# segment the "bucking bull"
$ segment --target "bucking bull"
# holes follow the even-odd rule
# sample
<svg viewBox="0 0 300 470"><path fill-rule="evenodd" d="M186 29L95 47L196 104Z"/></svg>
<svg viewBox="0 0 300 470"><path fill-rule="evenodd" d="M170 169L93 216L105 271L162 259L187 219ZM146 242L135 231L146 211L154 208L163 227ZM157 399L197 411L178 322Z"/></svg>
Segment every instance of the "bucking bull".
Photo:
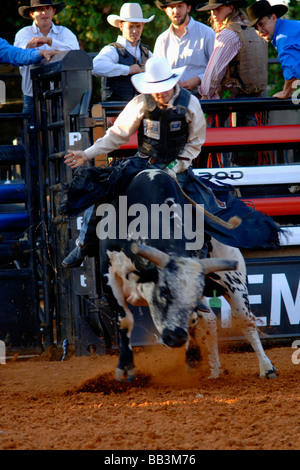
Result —
<svg viewBox="0 0 300 470"><path fill-rule="evenodd" d="M191 221L191 217L184 217L180 209L185 208L193 211L193 225L189 233L199 234L199 227L195 221L197 211L187 206L187 202L178 185L171 176L160 170L146 170L139 173L131 182L124 196L116 199L112 205L98 207L97 214L102 216L97 228L97 233L100 240L100 252L106 295L111 307L117 316L120 338L120 354L115 376L118 381L133 381L135 376L135 370L131 338L134 325L134 318L129 306L148 306L155 326L160 334L163 343L172 348L186 346L186 366L197 367L201 359L201 346L206 349L210 370L210 377L218 378L222 371L218 352L217 319L204 296L205 280L210 277L222 287L224 296L231 306L233 321L237 320L245 337L250 343L257 355L261 377L272 378L276 377L275 369L263 350L257 329L254 315L250 311L249 305L245 263L239 249L227 246L211 237L208 249L203 260L203 247L195 245L194 249L186 249L191 240L183 224ZM169 232L158 234L162 227L166 215L158 219L158 210L162 203L169 207L172 221Z"/></svg>

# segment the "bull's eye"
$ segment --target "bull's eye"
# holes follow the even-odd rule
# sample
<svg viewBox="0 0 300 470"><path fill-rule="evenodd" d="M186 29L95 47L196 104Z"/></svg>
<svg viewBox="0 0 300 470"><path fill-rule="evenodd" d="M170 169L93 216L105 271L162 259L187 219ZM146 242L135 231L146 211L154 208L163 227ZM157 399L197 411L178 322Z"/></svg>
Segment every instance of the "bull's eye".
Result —
<svg viewBox="0 0 300 470"><path fill-rule="evenodd" d="M161 287L160 291L160 295L161 299L167 301L167 300L170 296L170 291L168 287L166 286L162 286L164 287Z"/></svg>

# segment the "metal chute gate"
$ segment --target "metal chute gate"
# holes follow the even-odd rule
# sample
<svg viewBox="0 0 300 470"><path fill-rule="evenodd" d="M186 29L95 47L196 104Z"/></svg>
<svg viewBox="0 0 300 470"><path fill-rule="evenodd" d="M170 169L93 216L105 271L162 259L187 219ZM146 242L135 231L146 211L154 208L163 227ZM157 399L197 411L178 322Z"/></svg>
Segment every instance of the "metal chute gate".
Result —
<svg viewBox="0 0 300 470"><path fill-rule="evenodd" d="M101 136L126 103L91 103L92 89L92 57L83 51L71 51L54 56L50 62L34 67L32 73L36 119L34 123L29 122L28 116L19 114L0 114L0 121L16 119L23 123L18 145L0 145L0 168L20 166L21 176L0 185L0 258L1 262L0 273L1 286L0 297L0 340L5 342L8 355L16 352L38 354L54 344L61 348L65 340L77 355L103 354L118 347L115 321L101 290L100 274L101 266L98 257L86 259L80 268L65 270L60 263L73 247L82 221L82 215L73 219L64 218L57 213L60 197L60 185L71 180L72 172L62 161L67 149L84 149ZM208 128L206 142L202 152L224 154L223 167L200 167L197 161L193 171L208 178L230 183L245 202L270 215L281 225L288 225L292 236L277 252L244 252L248 270L250 303L266 340L300 337L300 331L300 147L300 104L289 99L283 101L270 98L243 100L201 101L206 116L228 109L233 114L244 108L269 112L271 117L269 125L258 127ZM133 345L149 344L156 333L146 309L133 309L136 325L133 335ZM230 311L222 297L220 338L230 335ZM133 136L128 145L119 150L121 156L135 153L137 136ZM292 110L296 117L290 125L280 117L287 110ZM227 159L230 152L237 152L243 157L234 163ZM107 155L100 155L94 164L107 164ZM272 123L272 114L277 116Z"/></svg>

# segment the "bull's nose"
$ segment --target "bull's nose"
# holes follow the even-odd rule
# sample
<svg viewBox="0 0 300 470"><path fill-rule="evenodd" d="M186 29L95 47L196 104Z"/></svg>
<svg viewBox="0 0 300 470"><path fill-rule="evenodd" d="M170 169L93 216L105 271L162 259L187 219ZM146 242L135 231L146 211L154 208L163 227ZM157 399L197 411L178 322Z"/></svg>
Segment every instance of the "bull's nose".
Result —
<svg viewBox="0 0 300 470"><path fill-rule="evenodd" d="M175 330L165 329L164 330L162 335L162 339L165 345L174 348L183 346L186 343L187 339L187 333L181 328L176 326Z"/></svg>

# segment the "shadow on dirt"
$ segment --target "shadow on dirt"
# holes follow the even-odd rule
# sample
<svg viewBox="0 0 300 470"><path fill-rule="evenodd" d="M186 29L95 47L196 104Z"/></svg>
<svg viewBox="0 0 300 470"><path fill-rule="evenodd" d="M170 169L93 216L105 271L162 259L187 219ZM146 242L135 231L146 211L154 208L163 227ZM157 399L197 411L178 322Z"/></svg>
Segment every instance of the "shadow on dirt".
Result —
<svg viewBox="0 0 300 470"><path fill-rule="evenodd" d="M133 382L117 382L114 377L114 373L108 373L106 374L102 374L86 381L81 384L80 386L75 388L76 389L66 391L64 395L68 395L78 393L103 393L106 395L113 393L122 393L127 391L133 388L144 388L150 385L151 381L151 375L141 374L143 373L138 374Z"/></svg>

